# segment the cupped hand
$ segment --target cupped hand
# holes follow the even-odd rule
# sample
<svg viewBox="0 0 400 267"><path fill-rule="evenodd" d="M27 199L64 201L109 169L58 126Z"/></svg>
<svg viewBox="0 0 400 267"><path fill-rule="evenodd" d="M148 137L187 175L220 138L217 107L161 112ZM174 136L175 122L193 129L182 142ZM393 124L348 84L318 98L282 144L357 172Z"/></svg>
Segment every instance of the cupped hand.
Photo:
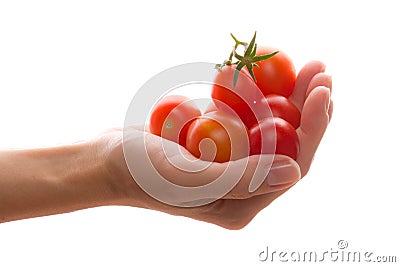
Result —
<svg viewBox="0 0 400 267"><path fill-rule="evenodd" d="M144 131L143 127L129 127L125 129L112 129L102 134L94 143L99 147L106 162L107 172L115 183L114 188L119 191L119 204L161 211L169 214L188 217L198 220L215 224L228 229L240 229L247 225L256 215L260 211L285 192L308 172L314 155L323 136L332 115L333 102L330 98L332 85L330 76L324 73L325 65L317 60L305 65L298 75L294 91L290 98L301 111L301 124L297 131L300 142L300 150L296 161L282 155L255 155L239 160L223 163L212 163L199 160L193 157L189 152L173 143ZM158 183L157 176L164 179L163 183ZM128 147L131 155L126 158L126 152ZM233 184L228 182L233 179Z"/></svg>

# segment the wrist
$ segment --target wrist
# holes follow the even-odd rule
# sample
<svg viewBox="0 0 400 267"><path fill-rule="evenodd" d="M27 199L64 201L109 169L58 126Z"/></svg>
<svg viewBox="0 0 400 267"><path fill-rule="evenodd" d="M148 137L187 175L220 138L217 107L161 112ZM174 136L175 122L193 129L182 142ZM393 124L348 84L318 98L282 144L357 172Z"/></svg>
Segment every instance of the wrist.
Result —
<svg viewBox="0 0 400 267"><path fill-rule="evenodd" d="M63 188L69 199L74 200L75 209L80 209L92 207L116 204L120 197L120 193L117 185L110 175L106 166L106 160L97 144L92 142L82 142L71 145L51 148L44 152L44 157L50 159L49 164L52 172L50 177L54 177L60 187Z"/></svg>
<svg viewBox="0 0 400 267"><path fill-rule="evenodd" d="M111 198L108 204L111 205L125 205L139 207L143 207L140 200L143 193L132 177L127 166L123 152L122 137L122 132L119 130L110 130L90 142L94 159L99 165L98 169L101 170L102 183L106 191L110 193Z"/></svg>

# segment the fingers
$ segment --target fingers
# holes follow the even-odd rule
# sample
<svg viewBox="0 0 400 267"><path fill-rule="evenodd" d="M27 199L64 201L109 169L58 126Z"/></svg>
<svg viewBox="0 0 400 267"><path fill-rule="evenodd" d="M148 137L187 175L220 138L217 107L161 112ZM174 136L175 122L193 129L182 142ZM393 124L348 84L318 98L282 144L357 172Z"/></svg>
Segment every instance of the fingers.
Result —
<svg viewBox="0 0 400 267"><path fill-rule="evenodd" d="M211 222L225 228L232 229L241 229L247 225L260 211L269 205L277 198L286 192L293 185L297 182L295 176L295 170L290 171L291 167L286 167L286 174L280 174L272 168L267 177L261 184L256 191L251 193L250 189L247 193L245 190L250 183L246 173L236 187L228 194L224 198L203 207L201 207L207 209L207 221ZM300 139L300 151L297 160L301 174L300 176L304 176L309 170L313 157L320 142L332 115L333 107L333 103L330 98L331 88L320 85L330 85L327 76L322 76L318 75L313 81L310 80L312 90L307 93L308 97L305 101L303 108L301 125L297 131ZM274 176L284 184L279 189L269 184L268 178ZM289 175L293 178L293 184L289 183L285 185L284 181Z"/></svg>
<svg viewBox="0 0 400 267"><path fill-rule="evenodd" d="M332 80L331 76L324 73L317 73L311 80L308 86L305 97L307 98L311 91L315 88L319 86L324 86L330 89L330 93L331 92L332 84Z"/></svg>
<svg viewBox="0 0 400 267"><path fill-rule="evenodd" d="M304 102L306 98L306 93L310 83L313 78L316 74L321 73L325 71L325 66L322 62L318 61L312 61L308 63L299 71L296 81L295 87L293 92L289 99L293 102L300 111L302 110Z"/></svg>
<svg viewBox="0 0 400 267"><path fill-rule="evenodd" d="M300 169L296 161L286 156L282 155L258 155L250 157L250 158L243 175L234 188L222 198L227 199L247 199L257 195L261 195L289 188L295 184L300 179L301 175Z"/></svg>
<svg viewBox="0 0 400 267"><path fill-rule="evenodd" d="M297 160L303 177L307 173L311 165L312 159L321 140L329 122L330 114L329 116L330 102L330 89L323 86L318 86L312 90L306 100L302 111L301 124L297 131L300 142L300 149Z"/></svg>

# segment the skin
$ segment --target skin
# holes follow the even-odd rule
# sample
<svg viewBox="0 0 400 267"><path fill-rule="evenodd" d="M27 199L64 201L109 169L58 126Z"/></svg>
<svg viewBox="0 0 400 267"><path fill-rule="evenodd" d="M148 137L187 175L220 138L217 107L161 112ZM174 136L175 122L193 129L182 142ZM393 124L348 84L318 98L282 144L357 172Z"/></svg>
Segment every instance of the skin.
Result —
<svg viewBox="0 0 400 267"><path fill-rule="evenodd" d="M232 190L219 199L206 205L188 208L170 205L159 201L146 194L133 179L127 167L123 153L122 129L111 129L90 140L64 146L45 148L0 151L0 223L41 216L70 212L86 208L110 205L124 205L161 211L169 214L188 217L217 225L229 229L240 229L247 225L259 212L284 193L308 172L314 155L332 115L333 104L330 98L332 84L330 76L324 74L325 66L322 62L314 61L305 65L298 75L294 92L291 99L302 113L301 124L297 131L300 142L300 151L296 162L285 156L254 155L242 160L248 160L247 166L239 181ZM159 137L142 131L140 127L130 127L128 131L128 136L125 141L134 145L142 141L143 135L150 139L146 146L149 157L155 160L155 168L167 179L177 184L188 186L197 186L209 183L225 170L229 164L235 165L240 164L241 160L225 163L213 163L203 171L195 173L182 172L173 166L162 153L163 140ZM258 188L250 190L254 169L259 161L273 163L271 171L265 174ZM181 153L174 152L170 142L163 149L171 149L171 155L176 162L187 162L187 158L194 159L184 148ZM199 166L205 162L195 161Z"/></svg>

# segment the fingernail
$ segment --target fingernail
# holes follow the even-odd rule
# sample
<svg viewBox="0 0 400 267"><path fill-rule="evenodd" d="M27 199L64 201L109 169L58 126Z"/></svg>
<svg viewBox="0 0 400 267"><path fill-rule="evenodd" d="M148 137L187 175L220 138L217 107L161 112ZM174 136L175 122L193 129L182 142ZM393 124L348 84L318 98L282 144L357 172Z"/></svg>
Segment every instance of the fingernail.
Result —
<svg viewBox="0 0 400 267"><path fill-rule="evenodd" d="M326 88L328 92L326 95L325 104L325 108L326 112L328 112L330 104L330 90L327 88Z"/></svg>
<svg viewBox="0 0 400 267"><path fill-rule="evenodd" d="M261 155L259 165L255 170L253 177L250 182L249 187L249 192L251 193L258 189L262 185L264 181L270 186L274 186L275 189L280 190L288 187L297 182L301 178L301 174L300 169L296 161L288 157L280 155L276 155L275 157L271 157L271 155Z"/></svg>
<svg viewBox="0 0 400 267"><path fill-rule="evenodd" d="M291 184L296 182L300 179L301 175L300 170L298 165L294 160L286 159L287 160L280 161L276 161L272 164L271 169L268 175L267 179L267 183L271 186L273 186L285 184Z"/></svg>
<svg viewBox="0 0 400 267"><path fill-rule="evenodd" d="M330 89L332 89L332 75L327 75L329 80L329 84L328 84Z"/></svg>
<svg viewBox="0 0 400 267"><path fill-rule="evenodd" d="M319 72L322 73L324 73L326 69L326 67L325 63L324 63L320 61L315 61L315 64L318 64L320 68L319 67Z"/></svg>

